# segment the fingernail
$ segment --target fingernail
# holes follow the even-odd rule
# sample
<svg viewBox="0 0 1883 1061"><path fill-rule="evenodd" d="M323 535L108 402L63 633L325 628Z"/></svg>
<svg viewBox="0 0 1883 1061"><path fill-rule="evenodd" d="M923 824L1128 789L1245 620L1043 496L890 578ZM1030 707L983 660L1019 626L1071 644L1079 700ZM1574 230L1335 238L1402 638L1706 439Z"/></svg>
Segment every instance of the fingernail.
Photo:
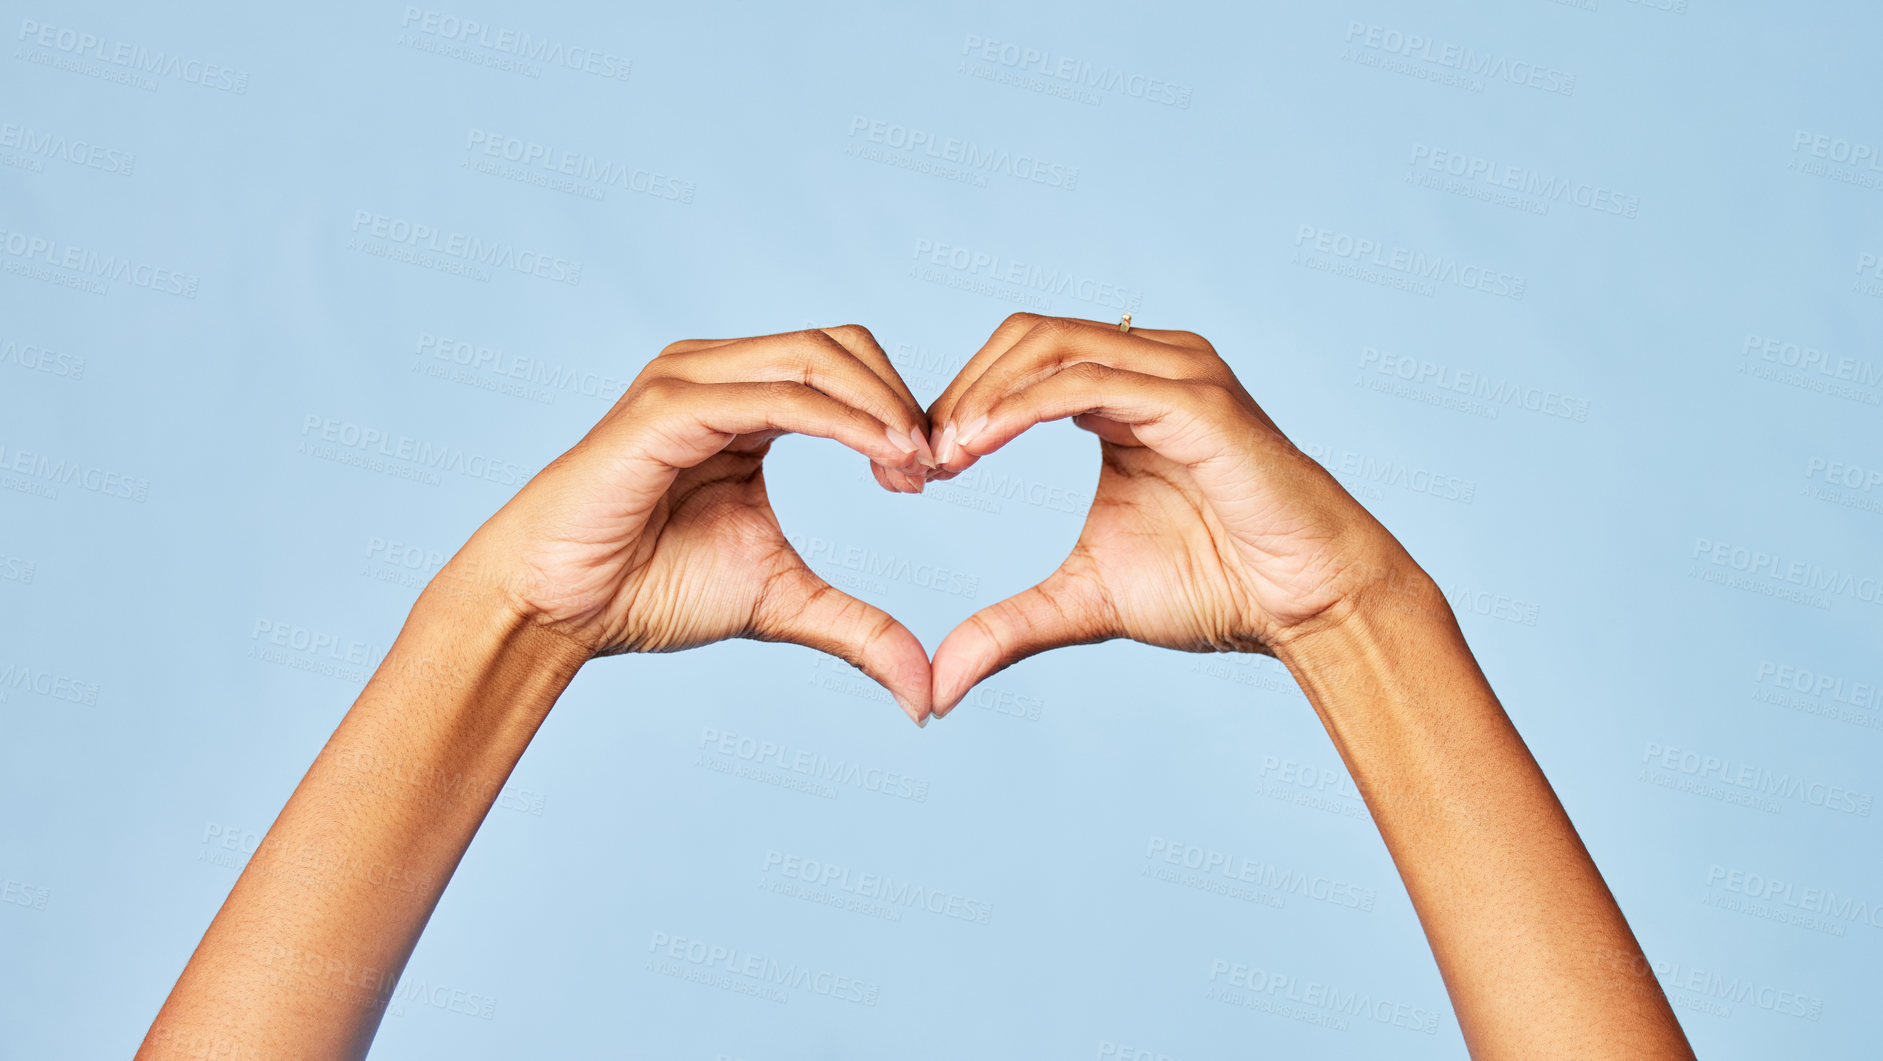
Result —
<svg viewBox="0 0 1883 1061"><path fill-rule="evenodd" d="M954 450L957 430L954 422L950 421L944 428L941 434L936 447L936 457L939 464L945 465L951 460Z"/></svg>
<svg viewBox="0 0 1883 1061"><path fill-rule="evenodd" d="M928 468L938 467L938 463L927 441L923 436L919 428L913 426L908 433L910 441L916 445L915 453L918 461Z"/></svg>
<svg viewBox="0 0 1883 1061"><path fill-rule="evenodd" d="M963 445L967 443L986 427L989 417L984 414L977 417L960 430L955 439L957 444Z"/></svg>
<svg viewBox="0 0 1883 1061"><path fill-rule="evenodd" d="M913 454L917 452L917 447L908 436L902 434L892 427L886 427L885 432L888 441L904 454Z"/></svg>
<svg viewBox="0 0 1883 1061"><path fill-rule="evenodd" d="M925 728L929 720L928 716L917 720L916 723L919 728Z"/></svg>

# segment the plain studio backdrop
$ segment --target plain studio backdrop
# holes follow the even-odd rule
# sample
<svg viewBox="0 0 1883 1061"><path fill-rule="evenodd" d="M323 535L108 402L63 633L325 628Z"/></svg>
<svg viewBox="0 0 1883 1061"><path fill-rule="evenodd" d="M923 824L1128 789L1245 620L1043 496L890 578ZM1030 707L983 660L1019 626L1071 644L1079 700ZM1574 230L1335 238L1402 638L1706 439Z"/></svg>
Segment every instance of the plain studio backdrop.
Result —
<svg viewBox="0 0 1883 1061"><path fill-rule="evenodd" d="M299 8L0 3L0 932L0 1055L128 1057L265 829L398 631L420 585L530 475L580 437L666 342L852 322L869 325L926 403L1006 314L1022 309L1202 332L1279 423L1395 531L1445 588L1481 662L1604 871L1702 1057L1855 1057L1875 1048L1883 921L1878 825L1883 498L1883 128L1876 121L1873 6L1776 7L1706 0L1384 4L583 5L338 3ZM1188 655L1118 643L1064 650L1012 667L924 732L850 667L798 647L733 642L679 655L601 659L578 676L502 793L419 944L379 1034L374 1057L593 1059L1459 1057L1463 1043L1418 923L1364 806L1290 675L1268 658ZM766 471L782 524L820 574L903 618L931 650L959 619L1049 573L1075 538L1098 471L1095 439L1057 422L919 498L883 493L855 455L820 439L781 440Z"/></svg>

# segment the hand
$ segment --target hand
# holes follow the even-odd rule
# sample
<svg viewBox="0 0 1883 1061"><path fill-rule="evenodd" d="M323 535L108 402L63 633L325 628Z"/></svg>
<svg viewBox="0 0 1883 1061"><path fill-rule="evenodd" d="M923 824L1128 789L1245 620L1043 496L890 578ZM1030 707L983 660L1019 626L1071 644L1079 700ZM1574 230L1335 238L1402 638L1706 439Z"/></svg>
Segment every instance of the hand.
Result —
<svg viewBox="0 0 1883 1061"><path fill-rule="evenodd" d="M1035 587L977 612L944 638L933 659L933 706L943 715L978 682L1007 665L1050 648L1122 637L1185 651L1273 652L1298 632L1342 614L1358 591L1384 578L1422 574L1397 541L1324 469L1289 442L1204 338L1189 332L1138 329L1122 334L1114 324L1020 313L1008 318L930 408L939 479L957 474L1037 423L1067 417L1099 437L1102 463L1097 490L1080 538L1059 568Z"/></svg>
<svg viewBox="0 0 1883 1061"><path fill-rule="evenodd" d="M797 643L840 656L886 687L918 725L929 718L929 664L925 650L910 631L882 611L839 591L814 574L786 541L766 495L761 463L774 437L791 432L834 439L870 458L876 478L887 490L919 492L933 460L927 442L928 419L867 329L848 326L735 340L696 340L672 344L652 361L587 437L544 469L480 530L466 550L468 571L493 564L520 611L579 642L591 655L679 650L733 637Z"/></svg>

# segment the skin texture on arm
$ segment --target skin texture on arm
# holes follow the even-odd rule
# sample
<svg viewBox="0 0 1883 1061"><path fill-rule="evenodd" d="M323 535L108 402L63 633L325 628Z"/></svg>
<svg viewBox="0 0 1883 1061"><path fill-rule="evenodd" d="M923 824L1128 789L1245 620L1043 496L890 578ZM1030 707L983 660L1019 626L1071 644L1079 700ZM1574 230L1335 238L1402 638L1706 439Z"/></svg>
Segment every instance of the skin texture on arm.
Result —
<svg viewBox="0 0 1883 1061"><path fill-rule="evenodd" d="M1692 1058L1691 1050L1625 919L1544 776L1479 670L1443 594L1393 537L1321 467L1290 443L1204 339L1191 333L1017 314L1002 325L931 407L939 479L958 474L1035 424L1065 417L1100 437L1102 467L1092 510L1070 556L1039 585L970 616L943 640L933 658L934 711L944 717L975 683L1006 665L1053 647L1122 638L1183 650L1265 652L1287 664L1315 708L1371 811L1421 920L1473 1057L1483 1059Z"/></svg>
<svg viewBox="0 0 1883 1061"><path fill-rule="evenodd" d="M786 541L765 495L761 461L774 438L790 431L834 439L871 459L879 483L898 492L919 491L929 454L926 417L866 330L850 327L757 338L677 343L653 360L601 422L485 523L422 593L398 638L251 858L147 1034L138 1058L329 1059L364 1057L408 958L447 883L508 776L563 689L586 660L601 654L678 650L732 637L795 642L839 655L885 685L917 724L929 718L928 656L906 627L818 579Z"/></svg>

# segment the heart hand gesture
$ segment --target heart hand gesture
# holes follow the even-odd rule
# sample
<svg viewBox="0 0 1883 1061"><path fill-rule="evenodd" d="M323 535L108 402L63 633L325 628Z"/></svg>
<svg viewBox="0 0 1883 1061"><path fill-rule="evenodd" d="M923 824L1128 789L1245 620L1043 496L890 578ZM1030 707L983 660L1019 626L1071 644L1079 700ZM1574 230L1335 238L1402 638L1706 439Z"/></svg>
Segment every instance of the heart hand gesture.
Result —
<svg viewBox="0 0 1883 1061"><path fill-rule="evenodd" d="M1403 548L1329 473L1289 442L1205 340L1190 332L1133 329L1126 335L1113 324L1021 314L1009 317L930 408L939 479L955 475L1038 423L1066 417L1099 436L1102 464L1096 495L1079 540L1061 566L1037 586L975 613L946 637L933 659L933 706L944 715L978 682L1007 665L1051 648L1122 638L1189 651L1271 651L1294 634L1351 606L1354 593L1388 575L1417 570Z"/></svg>
<svg viewBox="0 0 1883 1061"><path fill-rule="evenodd" d="M919 725L928 719L929 659L915 635L885 613L834 588L811 571L783 535L766 493L761 464L773 438L792 432L834 439L870 458L879 483L897 492L919 492L925 467L934 464L926 442L927 418L867 329L848 326L746 339L685 341L671 345L652 361L587 437L541 472L481 530L467 551L492 558L519 611L575 640L588 655L679 650L733 637L799 643L843 658L886 687Z"/></svg>

